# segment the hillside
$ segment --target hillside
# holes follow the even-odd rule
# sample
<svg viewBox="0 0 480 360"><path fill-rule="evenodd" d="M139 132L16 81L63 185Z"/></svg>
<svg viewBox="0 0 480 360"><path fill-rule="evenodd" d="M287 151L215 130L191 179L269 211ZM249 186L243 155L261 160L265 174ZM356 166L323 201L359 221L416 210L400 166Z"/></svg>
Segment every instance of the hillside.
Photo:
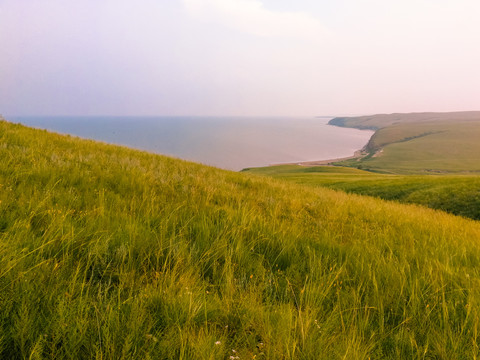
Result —
<svg viewBox="0 0 480 360"><path fill-rule="evenodd" d="M361 159L342 162L338 165L354 166L378 172L389 173L418 174L441 173L480 173L480 112L457 112L455 113L423 113L379 115L345 118L336 118L331 120L330 124L340 126L377 130L366 147L367 156Z"/></svg>
<svg viewBox="0 0 480 360"><path fill-rule="evenodd" d="M394 359L417 358L462 359L479 357L478 330L480 323L480 223L422 207L399 204L242 173L235 173L125 148L53 134L0 121L0 358L5 359L313 359Z"/></svg>

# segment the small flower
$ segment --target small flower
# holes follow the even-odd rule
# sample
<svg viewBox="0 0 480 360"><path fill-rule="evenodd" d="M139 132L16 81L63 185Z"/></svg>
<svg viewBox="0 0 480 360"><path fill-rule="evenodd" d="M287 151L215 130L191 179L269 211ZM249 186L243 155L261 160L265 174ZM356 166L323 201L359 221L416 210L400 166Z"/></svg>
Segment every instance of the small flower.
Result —
<svg viewBox="0 0 480 360"><path fill-rule="evenodd" d="M221 345L221 341L217 341L216 340L215 345L219 346L217 345Z"/></svg>
<svg viewBox="0 0 480 360"><path fill-rule="evenodd" d="M156 337L151 334L146 334L146 338L153 341L153 342L157 342L158 340Z"/></svg>
<svg viewBox="0 0 480 360"><path fill-rule="evenodd" d="M250 277L251 280L253 278L253 274L251 274Z"/></svg>

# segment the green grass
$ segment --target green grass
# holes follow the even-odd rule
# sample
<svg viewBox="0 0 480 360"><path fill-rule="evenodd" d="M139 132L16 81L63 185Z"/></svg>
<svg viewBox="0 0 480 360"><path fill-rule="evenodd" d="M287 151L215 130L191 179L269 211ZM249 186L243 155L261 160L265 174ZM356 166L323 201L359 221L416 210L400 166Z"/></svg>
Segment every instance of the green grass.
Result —
<svg viewBox="0 0 480 360"><path fill-rule="evenodd" d="M362 128L373 128L378 129L366 147L370 155L359 161L355 160L346 161L338 164L366 169L378 172L401 174L456 173L480 173L480 117L480 112L461 112L459 113L424 113L379 115L351 118L344 118L334 119L333 123L342 126Z"/></svg>
<svg viewBox="0 0 480 360"><path fill-rule="evenodd" d="M325 166L307 167L292 165L247 169L248 172L262 175L266 175L291 182L316 187L324 187L362 195L374 196L386 200L390 200L421 205L477 220L480 220L480 175L393 175L376 173L344 167L329 167Z"/></svg>
<svg viewBox="0 0 480 360"><path fill-rule="evenodd" d="M318 188L313 188L259 176L229 172L148 153L53 134L0 121L0 359L228 359L236 356L240 359L473 359L479 357L478 332L480 324L480 224L438 211Z"/></svg>

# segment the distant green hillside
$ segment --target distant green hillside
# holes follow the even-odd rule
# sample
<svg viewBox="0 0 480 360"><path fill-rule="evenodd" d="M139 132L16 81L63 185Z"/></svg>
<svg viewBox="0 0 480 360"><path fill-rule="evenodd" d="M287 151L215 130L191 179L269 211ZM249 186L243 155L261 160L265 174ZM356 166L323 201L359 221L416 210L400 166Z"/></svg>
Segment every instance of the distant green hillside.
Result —
<svg viewBox="0 0 480 360"><path fill-rule="evenodd" d="M463 121L473 121L475 122L480 120L480 111L471 111L467 112L454 112L438 113L434 112L414 113L404 113L382 114L353 117L339 117L332 119L329 123L333 125L347 127L376 130L394 125L410 123L415 124L422 122L428 122Z"/></svg>
<svg viewBox="0 0 480 360"><path fill-rule="evenodd" d="M0 128L0 359L430 359L473 359L479 357L478 334L480 323L480 223L433 210L318 188L311 188L265 177L230 172L152 154L27 128L1 121Z"/></svg>
<svg viewBox="0 0 480 360"><path fill-rule="evenodd" d="M334 125L363 129L368 128L377 130L366 147L368 155L362 159L346 161L338 164L368 169L376 172L413 174L480 172L480 112L458 112L456 113L429 113L395 114L332 119L330 123Z"/></svg>

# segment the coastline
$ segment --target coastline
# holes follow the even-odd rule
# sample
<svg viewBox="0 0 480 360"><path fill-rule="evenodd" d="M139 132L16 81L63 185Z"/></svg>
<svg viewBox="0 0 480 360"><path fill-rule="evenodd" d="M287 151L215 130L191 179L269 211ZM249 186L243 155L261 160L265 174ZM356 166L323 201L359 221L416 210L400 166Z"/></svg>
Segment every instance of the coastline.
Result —
<svg viewBox="0 0 480 360"><path fill-rule="evenodd" d="M378 129L353 127L345 126L342 118L332 118L327 124L327 125L346 128L354 128L360 130L374 131L368 141L362 149L355 151L352 156L320 160L306 161L286 163L281 163L271 164L270 166L288 165L311 166L337 166L333 163L350 160L359 160L364 157L368 155L367 148L372 138L375 134ZM335 119L342 119L342 121L338 121L336 123Z"/></svg>
<svg viewBox="0 0 480 360"><path fill-rule="evenodd" d="M349 160L358 159L362 158L367 155L367 154L364 149L359 150L355 151L354 155L347 157L337 158L322 160L304 161L300 162L286 163L282 163L272 164L269 166L289 165L312 166L335 166L333 163Z"/></svg>

